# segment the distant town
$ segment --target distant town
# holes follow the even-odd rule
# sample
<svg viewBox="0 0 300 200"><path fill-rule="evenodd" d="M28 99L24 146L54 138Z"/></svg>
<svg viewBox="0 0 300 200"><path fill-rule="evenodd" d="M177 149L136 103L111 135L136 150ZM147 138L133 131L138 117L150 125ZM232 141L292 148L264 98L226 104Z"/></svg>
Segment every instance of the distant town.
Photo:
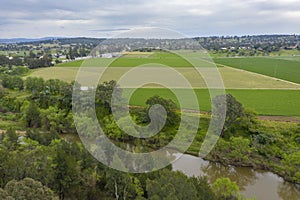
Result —
<svg viewBox="0 0 300 200"><path fill-rule="evenodd" d="M89 38L81 37L77 38L53 38L31 39L0 39L0 66L26 66L31 69L43 67L48 67L60 63L75 60L82 60L94 57L101 57L108 58L121 56L118 52L118 47L123 48L125 44L121 44L122 42L118 41L115 46L115 50L109 49L105 49L105 45L97 52L94 50L100 43L106 40L103 38ZM268 56L273 53L280 57L282 51L290 51L290 55L298 55L300 52L300 35L259 35L257 36L223 36L201 37L193 38L212 55L226 57L249 56ZM182 42L173 42L169 46L170 49L182 49ZM131 43L138 42L137 48L141 44L141 40L133 39ZM153 40L152 48L155 48L157 44L157 40ZM111 52L117 52L112 55ZM134 49L129 49L127 50L131 51Z"/></svg>

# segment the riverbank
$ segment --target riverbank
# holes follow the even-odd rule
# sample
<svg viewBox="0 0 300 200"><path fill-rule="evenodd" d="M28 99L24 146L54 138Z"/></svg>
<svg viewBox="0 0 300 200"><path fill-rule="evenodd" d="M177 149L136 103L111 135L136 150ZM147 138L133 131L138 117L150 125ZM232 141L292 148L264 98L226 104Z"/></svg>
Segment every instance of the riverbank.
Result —
<svg viewBox="0 0 300 200"><path fill-rule="evenodd" d="M300 186L290 183L286 182L281 178L275 174L262 170L254 170L253 168L245 167L237 167L229 165L223 165L219 163L212 162L206 161L204 159L186 154L183 154L176 162L172 163L172 167L174 171L180 171L190 177L195 176L197 177L206 176L209 182L212 183L219 178L226 177L233 181L239 186L240 192L248 198L256 197L257 200L263 199L282 200L297 200L300 195ZM185 163L189 163L188 165Z"/></svg>
<svg viewBox="0 0 300 200"><path fill-rule="evenodd" d="M235 133L227 133L229 136L225 138L220 137L213 150L203 159L208 161L220 163L224 165L230 165L240 167L250 167L254 169L266 170L278 175L288 182L296 184L300 184L299 170L300 162L299 141L300 125L296 122L271 121L256 119L256 124L251 127L248 131L235 130ZM186 153L195 156L199 156L199 151L201 147L201 142L197 136L193 143Z"/></svg>
<svg viewBox="0 0 300 200"><path fill-rule="evenodd" d="M282 172L273 168L265 163L257 164L257 163L262 161L260 160L254 160L254 161L250 163L236 162L225 162L224 159L216 159L211 156L210 157L210 154L203 158L202 159L206 161L217 163L218 163L224 166L228 166L228 165L236 167L244 167L251 168L255 170L263 170L271 172L277 175L282 178L283 178L284 181L294 184L299 185L300 188L300 182L294 181L293 182L292 178L288 177ZM193 156L201 158L202 157L199 157L199 152L188 150L184 153Z"/></svg>

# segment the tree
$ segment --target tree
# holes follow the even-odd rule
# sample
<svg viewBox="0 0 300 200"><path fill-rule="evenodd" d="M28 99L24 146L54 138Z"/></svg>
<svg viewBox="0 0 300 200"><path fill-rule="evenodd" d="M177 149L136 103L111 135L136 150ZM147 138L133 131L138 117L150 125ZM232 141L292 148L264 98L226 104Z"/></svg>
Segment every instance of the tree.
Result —
<svg viewBox="0 0 300 200"><path fill-rule="evenodd" d="M49 133L47 132L41 133L37 130L27 130L26 135L29 138L35 141L39 142L39 144L47 146L50 145L53 139L58 139L59 137L59 135L55 133L51 132Z"/></svg>
<svg viewBox="0 0 300 200"><path fill-rule="evenodd" d="M38 107L35 103L31 102L30 102L27 108L25 108L24 117L26 124L27 127L40 127L41 121L40 116L40 112Z"/></svg>
<svg viewBox="0 0 300 200"><path fill-rule="evenodd" d="M1 81L0 82L0 98L4 97L5 92L4 89L4 88Z"/></svg>
<svg viewBox="0 0 300 200"><path fill-rule="evenodd" d="M127 173L120 172L112 169L108 169L106 172L106 180L107 182L105 188L117 199L137 199L135 198L140 197L143 195L143 191L140 184L139 180L135 177Z"/></svg>
<svg viewBox="0 0 300 200"><path fill-rule="evenodd" d="M198 197L197 199L200 200L212 200L216 199L216 197L212 190L211 186L210 186L206 177L194 177L194 176L190 178L192 182L196 188L197 193Z"/></svg>
<svg viewBox="0 0 300 200"><path fill-rule="evenodd" d="M195 186L191 180L185 175L181 172L173 172L166 169L162 169L164 170L159 171L159 175L153 179L148 179L146 182L146 190L148 195L148 199L168 199L173 200L171 199L186 200L192 200L197 199L197 194Z"/></svg>
<svg viewBox="0 0 300 200"><path fill-rule="evenodd" d="M0 189L0 199L3 200L14 200L14 198L9 195L6 191L1 188Z"/></svg>
<svg viewBox="0 0 300 200"><path fill-rule="evenodd" d="M12 71L8 74L13 75L19 75L19 76L23 75L29 71L30 70L26 67L22 66L16 66L12 68Z"/></svg>
<svg viewBox="0 0 300 200"><path fill-rule="evenodd" d="M115 100L120 100L121 98L121 90L117 88L117 84L116 81L112 80L108 82L103 82L103 83L98 85L97 87L96 96L96 100L104 105L110 106L112 98L112 96L114 89L118 89L120 91L116 91L119 92L115 94L118 94L118 99Z"/></svg>
<svg viewBox="0 0 300 200"><path fill-rule="evenodd" d="M25 200L23 199L38 200L42 199L49 200L58 200L58 198L51 189L42 185L42 183L38 181L36 181L30 178L26 178L20 181L13 180L7 183L5 187L5 190L9 196L16 200Z"/></svg>
<svg viewBox="0 0 300 200"><path fill-rule="evenodd" d="M23 81L21 77L17 76L6 75L2 75L1 77L2 81L2 84L4 88L15 89L22 90L24 85L23 86Z"/></svg>
<svg viewBox="0 0 300 200"><path fill-rule="evenodd" d="M2 142L5 147L9 150L15 150L17 148L18 142L18 135L17 135L15 130L9 129L6 132L5 137L4 137Z"/></svg>
<svg viewBox="0 0 300 200"><path fill-rule="evenodd" d="M73 146L61 140L53 140L50 146L54 151L54 155L52 157L52 167L55 179L52 181L55 181L49 185L52 185L59 194L59 199L64 200L65 196L69 196L70 198L75 197L75 193L79 188L80 177L79 176L79 171L80 169L76 161L76 157L72 154L72 148Z"/></svg>
<svg viewBox="0 0 300 200"><path fill-rule="evenodd" d="M239 195L239 189L235 182L233 182L228 178L218 178L214 183L212 187L212 189L217 197L220 199L228 200L233 199L237 199L237 198Z"/></svg>
<svg viewBox="0 0 300 200"><path fill-rule="evenodd" d="M151 107L158 104L159 105L161 105L166 110L167 116L165 127L171 127L176 128L176 125L178 125L180 118L178 114L177 114L175 110L177 107L175 103L170 99L165 99L161 97L156 95L156 96L151 97L146 101L147 107L147 113L149 113ZM153 120L157 119L157 121L161 121L162 120L160 115L155 115L156 113L160 113L159 110L154 110L154 118ZM148 115L147 122L150 122L150 119ZM154 123L154 125L158 122ZM159 109L158 107L157 109ZM157 111L159 112L156 112Z"/></svg>
<svg viewBox="0 0 300 200"><path fill-rule="evenodd" d="M34 77L28 77L25 81L25 88L27 91L34 92L40 92L44 90L44 84L45 84L43 79L42 78Z"/></svg>
<svg viewBox="0 0 300 200"><path fill-rule="evenodd" d="M47 109L41 109L40 113L41 123L42 121L42 126L45 130L50 131L56 133L61 133L65 132L71 128L72 120L69 118L65 116L65 114L56 107L51 106Z"/></svg>
<svg viewBox="0 0 300 200"><path fill-rule="evenodd" d="M224 132L234 125L240 124L239 123L245 115L245 113L242 104L235 99L231 94L225 94L227 95L222 95L216 96L213 100L213 111L214 115L212 116L212 120L217 120L214 122L219 123L217 122L225 118L222 115L224 114L224 110L226 109L226 113L225 122L223 127L221 130L221 137L225 137ZM226 102L226 107L224 104L225 100Z"/></svg>

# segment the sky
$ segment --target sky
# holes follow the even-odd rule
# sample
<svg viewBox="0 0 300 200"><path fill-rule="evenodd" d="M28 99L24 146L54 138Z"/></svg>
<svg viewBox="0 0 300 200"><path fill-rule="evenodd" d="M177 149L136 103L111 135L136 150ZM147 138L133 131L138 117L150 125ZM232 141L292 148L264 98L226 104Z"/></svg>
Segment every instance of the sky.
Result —
<svg viewBox="0 0 300 200"><path fill-rule="evenodd" d="M75 37L79 36L90 37L111 37L127 30L146 27L156 27L174 30L191 37L198 36L209 36L216 35L220 36L274 34L300 34L300 0L167 0L169 1L160 0L85 0L1 0L0 13L0 38L16 38L23 37L28 38L53 37Z"/></svg>

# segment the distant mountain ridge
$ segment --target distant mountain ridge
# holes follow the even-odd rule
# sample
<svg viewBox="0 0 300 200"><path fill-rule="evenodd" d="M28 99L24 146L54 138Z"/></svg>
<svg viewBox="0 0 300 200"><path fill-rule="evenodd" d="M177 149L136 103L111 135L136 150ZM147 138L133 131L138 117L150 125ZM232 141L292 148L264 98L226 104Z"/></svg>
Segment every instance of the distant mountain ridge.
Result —
<svg viewBox="0 0 300 200"><path fill-rule="evenodd" d="M25 44L44 43L52 43L54 40L60 42L61 44L80 43L98 43L106 39L104 38L99 38L81 37L44 37L42 38L13 38L5 39L7 38L0 39L0 44Z"/></svg>
<svg viewBox="0 0 300 200"><path fill-rule="evenodd" d="M78 42L78 40L83 40L87 41L92 42L100 40L101 41L105 39L105 38L82 37L44 37L42 38L0 38L0 44L5 44L24 43L39 42L55 40L59 40L59 41L64 43L69 42ZM194 39L207 38L233 38L245 38L247 37L255 39L258 38L270 38L275 39L279 37L287 37L292 36L300 38L300 35L295 35L275 34L273 35L271 34L267 35L263 35L239 36L215 36L197 37L193 37Z"/></svg>
<svg viewBox="0 0 300 200"><path fill-rule="evenodd" d="M0 43L3 44L21 43L32 42L44 41L49 40L53 40L62 38L64 37L44 37L42 38L12 38L4 39L0 39Z"/></svg>

